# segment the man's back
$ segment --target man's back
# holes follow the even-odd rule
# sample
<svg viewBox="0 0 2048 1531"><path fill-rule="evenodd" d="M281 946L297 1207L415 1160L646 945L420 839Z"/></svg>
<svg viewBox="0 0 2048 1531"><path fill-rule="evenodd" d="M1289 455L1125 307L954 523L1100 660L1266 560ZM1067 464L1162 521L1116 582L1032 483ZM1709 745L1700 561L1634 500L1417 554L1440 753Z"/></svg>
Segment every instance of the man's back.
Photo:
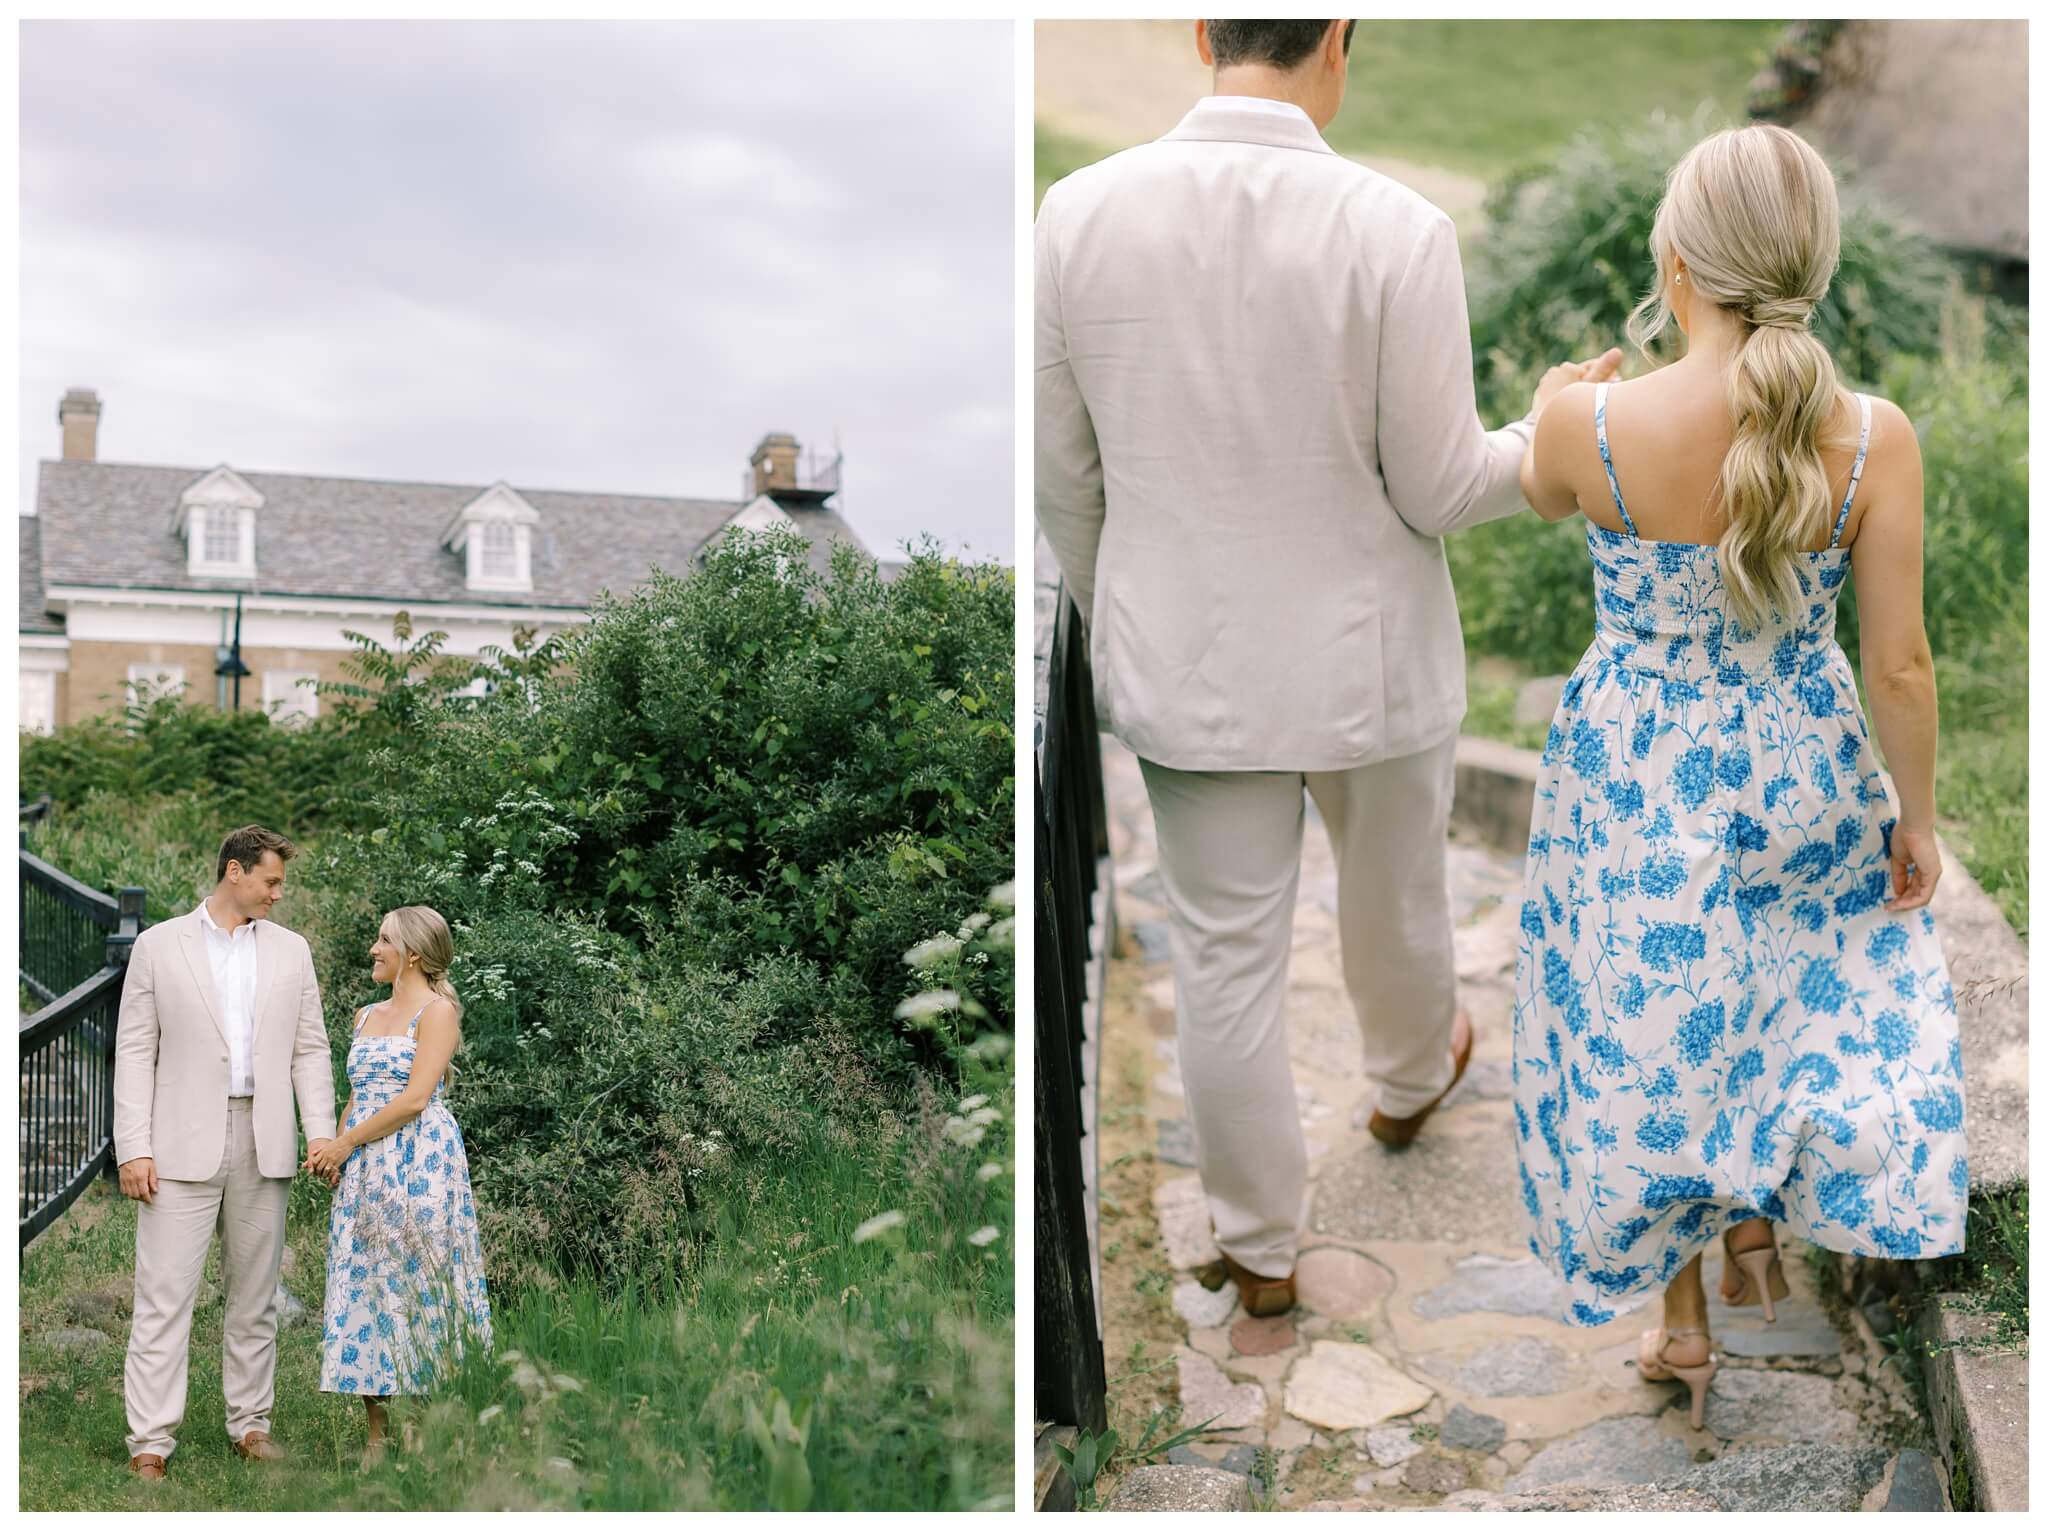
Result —
<svg viewBox="0 0 2048 1531"><path fill-rule="evenodd" d="M1410 190L1332 153L1300 111L1274 102L1211 97L1167 137L1078 172L1048 191L1038 226L1038 497L1040 518L1076 596L1089 602L1100 703L1114 730L1146 757L1185 769L1336 769L1425 748L1453 731L1463 710L1462 651L1439 534L1513 510L1522 434L1482 437L1473 410L1463 296L1450 221Z"/></svg>

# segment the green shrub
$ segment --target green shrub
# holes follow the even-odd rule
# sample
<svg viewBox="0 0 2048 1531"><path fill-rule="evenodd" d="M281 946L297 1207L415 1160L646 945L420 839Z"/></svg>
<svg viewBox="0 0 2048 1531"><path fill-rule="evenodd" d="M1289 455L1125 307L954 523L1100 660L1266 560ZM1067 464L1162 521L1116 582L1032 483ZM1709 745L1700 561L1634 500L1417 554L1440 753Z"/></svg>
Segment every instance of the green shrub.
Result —
<svg viewBox="0 0 2048 1531"><path fill-rule="evenodd" d="M96 795L108 795L132 804L190 791L206 803L220 828L213 833L214 849L228 829L260 821L296 838L346 814L360 767L351 763L349 728L339 719L325 717L306 724L279 725L261 710L222 711L183 703L168 695L82 720L48 735L21 734L20 791L24 801L48 794L60 808L77 807Z"/></svg>
<svg viewBox="0 0 2048 1531"><path fill-rule="evenodd" d="M1667 173L1683 154L1718 125L1701 116L1681 121L1660 114L1631 134L1582 135L1546 165L1513 174L1489 190L1485 228L1469 266L1470 305L1482 413L1495 420L1524 413L1534 377L1547 365L1624 344L1625 319L1656 278L1648 237ZM1930 241L1905 231L1890 214L1848 183L1842 186L1842 261L1828 297L1815 313L1814 328L1848 377L1866 382L1878 378L1892 358L1935 350L1941 308L1954 275L1953 266ZM1675 326L1664 343L1676 344Z"/></svg>

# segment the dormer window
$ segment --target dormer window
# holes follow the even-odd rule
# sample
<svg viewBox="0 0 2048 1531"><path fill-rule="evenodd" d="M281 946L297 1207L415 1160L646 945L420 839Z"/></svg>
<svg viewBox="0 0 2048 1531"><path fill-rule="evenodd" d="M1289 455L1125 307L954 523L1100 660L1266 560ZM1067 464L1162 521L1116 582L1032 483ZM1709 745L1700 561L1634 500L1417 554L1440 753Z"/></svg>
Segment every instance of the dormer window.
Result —
<svg viewBox="0 0 2048 1531"><path fill-rule="evenodd" d="M465 558L465 583L471 591L532 591L532 532L540 517L533 507L513 489L501 483L480 494L456 513L443 533L443 546Z"/></svg>
<svg viewBox="0 0 2048 1531"><path fill-rule="evenodd" d="M483 523L480 568L483 578L495 581L516 579L518 575L518 528L508 521L495 520Z"/></svg>
<svg viewBox="0 0 2048 1531"><path fill-rule="evenodd" d="M174 518L174 530L183 535L187 545L189 574L196 577L251 579L255 578L255 520L265 498L234 470L223 466L210 472L183 492Z"/></svg>
<svg viewBox="0 0 2048 1531"><path fill-rule="evenodd" d="M202 559L205 563L226 565L240 563L241 517L239 511L227 506L209 506L204 509L202 517L203 533Z"/></svg>

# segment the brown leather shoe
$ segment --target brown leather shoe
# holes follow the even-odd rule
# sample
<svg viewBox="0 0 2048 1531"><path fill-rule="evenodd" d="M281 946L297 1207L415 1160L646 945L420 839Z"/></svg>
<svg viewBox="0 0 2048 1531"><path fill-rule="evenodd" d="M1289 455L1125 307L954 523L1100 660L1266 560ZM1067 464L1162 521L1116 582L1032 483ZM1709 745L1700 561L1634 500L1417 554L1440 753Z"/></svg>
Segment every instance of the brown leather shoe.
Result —
<svg viewBox="0 0 2048 1531"><path fill-rule="evenodd" d="M263 1431L253 1430L233 1443L236 1454L246 1461L274 1461L283 1459L287 1453Z"/></svg>
<svg viewBox="0 0 2048 1531"><path fill-rule="evenodd" d="M166 1459L158 1455L146 1453L132 1456L127 1467L130 1472L144 1481L162 1481L166 1475Z"/></svg>
<svg viewBox="0 0 2048 1531"><path fill-rule="evenodd" d="M1226 1254L1219 1254L1219 1258L1194 1271L1193 1275L1208 1291L1220 1290L1226 1281L1234 1282L1238 1289L1240 1303L1248 1314L1258 1317L1276 1316L1289 1310L1296 1300L1293 1274L1278 1278L1265 1277L1244 1268Z"/></svg>
<svg viewBox="0 0 2048 1531"><path fill-rule="evenodd" d="M1413 1142L1429 1117L1461 1080L1471 1059L1474 1041L1469 1013L1461 1007L1454 1016L1452 1058L1454 1067L1451 1080L1439 1094L1414 1115L1405 1117L1390 1117L1374 1109L1368 1125L1373 1137L1390 1148L1405 1148ZM1463 1033L1461 1046L1457 1036L1461 1026Z"/></svg>

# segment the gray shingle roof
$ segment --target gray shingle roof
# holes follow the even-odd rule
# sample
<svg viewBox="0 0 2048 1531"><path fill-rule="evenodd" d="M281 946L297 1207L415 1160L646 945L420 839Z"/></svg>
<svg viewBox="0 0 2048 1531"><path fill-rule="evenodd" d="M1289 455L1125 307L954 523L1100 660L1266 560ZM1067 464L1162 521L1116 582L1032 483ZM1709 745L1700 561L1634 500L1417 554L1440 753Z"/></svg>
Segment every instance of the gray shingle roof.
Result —
<svg viewBox="0 0 2048 1531"><path fill-rule="evenodd" d="M346 597L508 607L589 607L600 592L627 593L657 567L679 574L745 502L518 490L539 515L532 542L532 592L472 592L465 584L465 558L440 544L454 514L488 488L236 471L266 500L256 515L256 579L252 582L189 576L185 542L173 525L181 493L211 470L48 459L40 464L37 504L40 527L40 588L63 585L182 591L251 589L265 594ZM829 508L784 507L810 542L812 565L825 569L835 540L860 541L841 516ZM31 532L23 518L23 613L27 622Z"/></svg>
<svg viewBox="0 0 2048 1531"><path fill-rule="evenodd" d="M50 613L45 603L40 548L40 525L35 517L19 516L19 584L20 590L19 631L24 634L61 634L64 630L62 619Z"/></svg>

